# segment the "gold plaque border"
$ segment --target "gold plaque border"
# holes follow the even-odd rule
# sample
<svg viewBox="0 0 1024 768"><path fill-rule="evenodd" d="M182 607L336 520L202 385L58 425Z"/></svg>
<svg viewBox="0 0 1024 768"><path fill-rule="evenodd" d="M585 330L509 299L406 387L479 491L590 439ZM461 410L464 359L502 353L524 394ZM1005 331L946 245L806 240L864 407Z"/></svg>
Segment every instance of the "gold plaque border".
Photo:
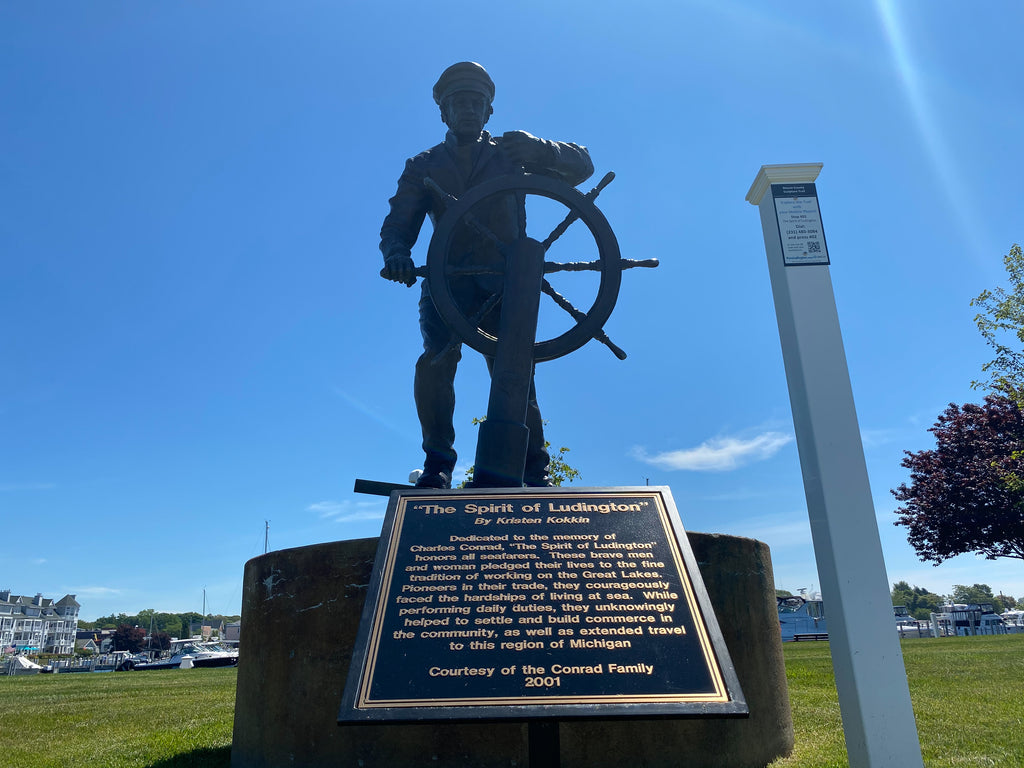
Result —
<svg viewBox="0 0 1024 768"><path fill-rule="evenodd" d="M372 686L388 599L394 574L396 558L408 504L423 497L400 496L387 549L388 555L377 599L365 662L362 667L355 708L362 710L384 708L460 707L573 704L646 704L650 703L713 704L730 702L720 665L715 654L682 552L682 547L676 535L676 528L669 519L668 510L661 491L571 492L527 493L514 494L522 498L556 497L581 500L586 499L646 498L654 500L659 518L679 574L687 605L693 618L703 658L712 678L714 692L691 694L618 694L575 696L546 695L523 697L382 699L371 699L369 693ZM501 493L462 493L458 494L430 494L431 502L490 500L503 497Z"/></svg>

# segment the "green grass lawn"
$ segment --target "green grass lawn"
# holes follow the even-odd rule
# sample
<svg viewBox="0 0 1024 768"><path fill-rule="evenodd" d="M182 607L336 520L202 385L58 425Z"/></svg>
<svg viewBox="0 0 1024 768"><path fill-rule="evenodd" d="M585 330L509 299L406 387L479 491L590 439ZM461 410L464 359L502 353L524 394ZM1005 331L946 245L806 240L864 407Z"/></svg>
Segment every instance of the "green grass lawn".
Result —
<svg viewBox="0 0 1024 768"><path fill-rule="evenodd" d="M229 766L237 672L235 668L187 670L174 670L118 673L86 673L0 677L0 765L10 768L225 768Z"/></svg>
<svg viewBox="0 0 1024 768"><path fill-rule="evenodd" d="M176 670L144 672L0 677L0 764L7 768L227 768L230 764L236 669L206 669L187 672ZM1024 634L1012 636L907 640L902 643L925 762L927 768L977 766L1024 767ZM847 766L828 643L786 644L785 655L796 736L795 754L772 764L774 768L808 767L827 768Z"/></svg>
<svg viewBox="0 0 1024 768"><path fill-rule="evenodd" d="M1024 634L1001 636L903 640L902 647L924 761L927 768L998 766L1004 768L1024 765ZM828 643L787 643L784 648L796 742L793 756L773 763L771 768L840 768L848 765Z"/></svg>

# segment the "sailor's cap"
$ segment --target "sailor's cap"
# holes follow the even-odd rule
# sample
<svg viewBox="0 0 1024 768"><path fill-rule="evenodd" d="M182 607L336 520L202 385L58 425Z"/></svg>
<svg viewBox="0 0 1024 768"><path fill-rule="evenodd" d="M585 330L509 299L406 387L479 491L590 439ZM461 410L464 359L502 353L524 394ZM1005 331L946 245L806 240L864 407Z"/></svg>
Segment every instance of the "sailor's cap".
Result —
<svg viewBox="0 0 1024 768"><path fill-rule="evenodd" d="M473 62L459 62L448 67L442 74L433 88L433 99L439 106L447 96L460 91L473 91L483 95L492 102L495 94L495 86L487 72L480 64Z"/></svg>

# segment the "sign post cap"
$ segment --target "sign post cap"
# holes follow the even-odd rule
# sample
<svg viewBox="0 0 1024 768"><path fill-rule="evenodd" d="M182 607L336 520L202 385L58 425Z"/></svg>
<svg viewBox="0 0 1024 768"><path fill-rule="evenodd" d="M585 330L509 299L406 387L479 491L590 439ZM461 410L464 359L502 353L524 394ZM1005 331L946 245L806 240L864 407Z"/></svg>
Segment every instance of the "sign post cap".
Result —
<svg viewBox="0 0 1024 768"><path fill-rule="evenodd" d="M799 164L786 164L762 165L745 198L750 203L755 206L759 205L764 194L772 183L787 183L814 182L823 167L823 163L801 163Z"/></svg>

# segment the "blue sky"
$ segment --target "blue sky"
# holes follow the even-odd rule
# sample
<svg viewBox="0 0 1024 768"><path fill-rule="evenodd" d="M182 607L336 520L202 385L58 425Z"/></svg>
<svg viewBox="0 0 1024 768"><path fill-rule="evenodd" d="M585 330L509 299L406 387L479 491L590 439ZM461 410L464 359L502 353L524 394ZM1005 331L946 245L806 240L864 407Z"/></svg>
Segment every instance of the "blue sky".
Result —
<svg viewBox="0 0 1024 768"><path fill-rule="evenodd" d="M355 477L402 482L421 459L410 381L419 346L415 291L379 279L378 229L405 159L444 138L430 89L444 67L462 59L484 63L497 84L491 131L520 130L588 146L598 172L618 175L598 200L627 258L660 258L660 269L628 272L606 331L630 356L622 363L596 342L538 368L537 389L552 443L566 446L586 486L669 485L688 530L752 536L770 544L779 588L818 587L758 212L743 199L761 164L823 162L818 188L835 290L889 576L947 594L954 584L979 582L1024 597L1024 567L964 556L937 567L919 562L894 520L891 489L906 479L901 451L930 447L930 425L948 403L981 400L969 386L989 354L973 324L970 298L1005 281L1001 256L1024 237L1020 39L1024 12L1018 4L853 3L652 2L388 3L309 2L0 4L0 525L0 585L18 593L77 594L85 619L116 612L200 610L204 587L211 612L239 612L244 562L263 552L265 519L272 549L378 535L386 501L351 493ZM486 413L487 377L482 358L467 350L458 378L458 449L468 465L476 447L471 418ZM429 227L413 255L424 260Z"/></svg>

